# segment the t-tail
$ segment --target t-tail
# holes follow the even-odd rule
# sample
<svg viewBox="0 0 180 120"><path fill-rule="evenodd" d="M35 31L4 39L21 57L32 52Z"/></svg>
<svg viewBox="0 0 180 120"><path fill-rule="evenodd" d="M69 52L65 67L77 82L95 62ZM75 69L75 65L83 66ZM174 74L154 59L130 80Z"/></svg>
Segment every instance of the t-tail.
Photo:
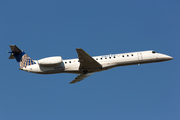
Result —
<svg viewBox="0 0 180 120"><path fill-rule="evenodd" d="M15 58L18 63L19 63L20 67L21 70L24 66L26 69L26 66L32 65L36 64L25 52L21 50L15 45L10 45L11 51L10 53L9 51L7 52L12 54L10 55L9 59L14 59Z"/></svg>

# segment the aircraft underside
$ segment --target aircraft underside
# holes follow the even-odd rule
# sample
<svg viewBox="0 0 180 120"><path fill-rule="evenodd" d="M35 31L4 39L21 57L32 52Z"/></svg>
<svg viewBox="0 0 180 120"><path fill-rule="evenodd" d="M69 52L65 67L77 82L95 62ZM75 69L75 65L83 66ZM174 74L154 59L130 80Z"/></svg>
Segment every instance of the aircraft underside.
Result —
<svg viewBox="0 0 180 120"><path fill-rule="evenodd" d="M78 74L78 76L72 81L69 83L75 83L80 81L96 72L98 72L110 69L116 67L120 66L135 65L143 64L147 63L160 62L169 60L173 59L172 57L164 54L158 53L154 51L144 51L128 53L120 54L114 54L99 56L92 57L88 54L82 49L81 48L77 49L76 50L78 54L78 59L71 59L63 60L61 56L57 56L44 58L36 61L31 59L25 52L21 50L15 45L10 45L10 47L12 51L10 56L9 59L16 59L20 66L19 70L22 70L33 73L41 74L45 74L66 73L71 73Z"/></svg>

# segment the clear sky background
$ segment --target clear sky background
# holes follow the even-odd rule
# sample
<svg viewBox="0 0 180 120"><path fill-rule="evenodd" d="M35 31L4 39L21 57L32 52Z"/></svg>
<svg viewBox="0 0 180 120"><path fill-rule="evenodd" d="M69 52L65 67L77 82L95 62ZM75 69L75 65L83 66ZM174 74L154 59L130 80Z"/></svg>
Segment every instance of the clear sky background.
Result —
<svg viewBox="0 0 180 120"><path fill-rule="evenodd" d="M180 0L127 0L121 1L93 0L89 1L81 0L53 0L49 1L33 0L29 1L21 0L0 0L0 43L1 66L0 72L1 76L0 81L0 120L180 120L180 62L180 47ZM130 66L118 67L110 70L97 73L76 84L69 84L76 76L76 74L61 74L43 75L28 73L20 70L16 60L8 60L9 54L5 52L10 50L9 45L14 43L21 49L25 51L32 59L37 60L45 57L54 56L62 56L63 59L77 58L77 54L74 48L82 48L92 56L120 53L148 50L152 50L172 56L174 59L170 61L157 63Z"/></svg>

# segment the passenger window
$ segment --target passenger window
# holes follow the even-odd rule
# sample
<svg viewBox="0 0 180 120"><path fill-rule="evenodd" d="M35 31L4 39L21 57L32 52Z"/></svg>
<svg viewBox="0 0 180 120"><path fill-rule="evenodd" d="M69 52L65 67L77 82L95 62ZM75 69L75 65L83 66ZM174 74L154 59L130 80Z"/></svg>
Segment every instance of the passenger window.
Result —
<svg viewBox="0 0 180 120"><path fill-rule="evenodd" d="M116 58L116 56L113 57Z"/></svg>
<svg viewBox="0 0 180 120"><path fill-rule="evenodd" d="M71 61L68 62L71 63Z"/></svg>
<svg viewBox="0 0 180 120"><path fill-rule="evenodd" d="M124 55L121 56L124 57Z"/></svg>
<svg viewBox="0 0 180 120"><path fill-rule="evenodd" d="M133 54L130 55L133 56Z"/></svg>
<svg viewBox="0 0 180 120"><path fill-rule="evenodd" d="M67 62L64 63L67 64Z"/></svg>
<svg viewBox="0 0 180 120"><path fill-rule="evenodd" d="M101 58L100 58L101 60L103 59Z"/></svg>
<svg viewBox="0 0 180 120"><path fill-rule="evenodd" d="M98 58L95 59L98 60Z"/></svg>
<svg viewBox="0 0 180 120"><path fill-rule="evenodd" d="M126 56L129 57L129 55Z"/></svg>
<svg viewBox="0 0 180 120"><path fill-rule="evenodd" d="M111 59L111 57L108 58Z"/></svg>
<svg viewBox="0 0 180 120"><path fill-rule="evenodd" d="M106 57L105 59L107 59Z"/></svg>

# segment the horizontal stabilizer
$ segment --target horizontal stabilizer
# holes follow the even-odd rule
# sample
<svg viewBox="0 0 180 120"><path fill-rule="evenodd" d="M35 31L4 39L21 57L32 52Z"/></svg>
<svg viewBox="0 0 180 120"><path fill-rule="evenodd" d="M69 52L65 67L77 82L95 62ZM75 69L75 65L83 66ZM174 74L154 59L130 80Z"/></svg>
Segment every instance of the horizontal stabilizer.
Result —
<svg viewBox="0 0 180 120"><path fill-rule="evenodd" d="M10 45L10 46L12 53L21 53L22 51L15 45Z"/></svg>
<svg viewBox="0 0 180 120"><path fill-rule="evenodd" d="M16 57L13 55L22 53L22 51L15 45L9 45L11 49L11 52L8 51L8 53L12 53L11 54L9 57L9 59L14 59Z"/></svg>
<svg viewBox="0 0 180 120"><path fill-rule="evenodd" d="M11 55L10 54L9 59L14 59L15 58L12 52Z"/></svg>

